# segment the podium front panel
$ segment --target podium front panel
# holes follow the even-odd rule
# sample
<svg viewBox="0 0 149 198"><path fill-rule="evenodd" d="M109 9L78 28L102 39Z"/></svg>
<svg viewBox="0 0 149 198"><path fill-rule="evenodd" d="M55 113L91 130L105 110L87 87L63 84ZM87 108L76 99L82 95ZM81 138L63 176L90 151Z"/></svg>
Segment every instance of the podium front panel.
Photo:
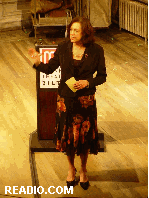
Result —
<svg viewBox="0 0 149 198"><path fill-rule="evenodd" d="M61 70L60 65L57 70L55 70L52 74L46 75L46 74L42 72L36 71L36 76L37 96L37 128L38 138L41 140L52 140L54 136L55 130L56 120L57 92L58 87L61 77ZM37 45L35 50L42 54L40 58L42 62L46 63L48 62L50 58L52 58L57 47L57 45L41 45Z"/></svg>

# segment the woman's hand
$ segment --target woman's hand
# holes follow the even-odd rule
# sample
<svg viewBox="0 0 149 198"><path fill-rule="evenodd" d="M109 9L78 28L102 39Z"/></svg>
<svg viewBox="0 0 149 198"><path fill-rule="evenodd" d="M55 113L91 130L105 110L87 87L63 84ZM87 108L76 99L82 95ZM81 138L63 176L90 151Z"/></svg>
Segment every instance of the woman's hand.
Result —
<svg viewBox="0 0 149 198"><path fill-rule="evenodd" d="M35 65L36 65L36 66L40 64L40 56L41 54L37 52L34 48L30 48L28 51L28 53L33 60Z"/></svg>
<svg viewBox="0 0 149 198"><path fill-rule="evenodd" d="M85 88L88 84L88 81L86 80L81 80L77 81L74 85L74 88L78 90Z"/></svg>

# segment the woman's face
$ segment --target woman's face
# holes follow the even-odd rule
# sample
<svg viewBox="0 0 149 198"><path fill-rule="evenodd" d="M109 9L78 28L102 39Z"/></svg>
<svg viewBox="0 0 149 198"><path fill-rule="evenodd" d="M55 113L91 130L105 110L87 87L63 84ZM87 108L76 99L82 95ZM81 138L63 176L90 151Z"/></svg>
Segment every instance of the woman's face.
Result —
<svg viewBox="0 0 149 198"><path fill-rule="evenodd" d="M71 42L75 43L79 42L82 37L82 33L81 24L78 22L74 22L71 27L70 30L70 38Z"/></svg>

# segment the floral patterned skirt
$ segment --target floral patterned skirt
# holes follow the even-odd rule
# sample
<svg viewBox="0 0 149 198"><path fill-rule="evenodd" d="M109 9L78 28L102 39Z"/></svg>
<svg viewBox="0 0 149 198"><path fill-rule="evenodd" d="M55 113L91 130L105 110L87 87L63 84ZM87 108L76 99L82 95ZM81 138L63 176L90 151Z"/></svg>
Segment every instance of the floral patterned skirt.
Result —
<svg viewBox="0 0 149 198"><path fill-rule="evenodd" d="M97 121L97 110L96 106L95 93L94 95L84 96L72 98L67 97L63 98L58 95L57 100L56 121L55 134L53 139L56 145L56 149L66 154L67 155L71 155L72 152L75 152L75 154L80 155L80 153L86 154L84 153L88 150L89 150L89 154L93 154L97 155L99 150L100 146L98 138Z"/></svg>

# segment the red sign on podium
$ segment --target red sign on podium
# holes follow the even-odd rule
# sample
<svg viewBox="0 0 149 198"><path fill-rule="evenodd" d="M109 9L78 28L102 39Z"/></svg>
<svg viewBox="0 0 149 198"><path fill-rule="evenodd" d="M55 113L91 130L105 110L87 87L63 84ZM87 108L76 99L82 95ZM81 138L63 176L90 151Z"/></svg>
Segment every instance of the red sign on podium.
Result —
<svg viewBox="0 0 149 198"><path fill-rule="evenodd" d="M41 72L40 73L40 88L58 88L60 82L61 76L61 69L59 65L59 68L55 70L52 74L47 75ZM40 58L41 62L46 63L54 56L54 51L55 53L56 48L40 48L39 51L42 55L43 54Z"/></svg>

